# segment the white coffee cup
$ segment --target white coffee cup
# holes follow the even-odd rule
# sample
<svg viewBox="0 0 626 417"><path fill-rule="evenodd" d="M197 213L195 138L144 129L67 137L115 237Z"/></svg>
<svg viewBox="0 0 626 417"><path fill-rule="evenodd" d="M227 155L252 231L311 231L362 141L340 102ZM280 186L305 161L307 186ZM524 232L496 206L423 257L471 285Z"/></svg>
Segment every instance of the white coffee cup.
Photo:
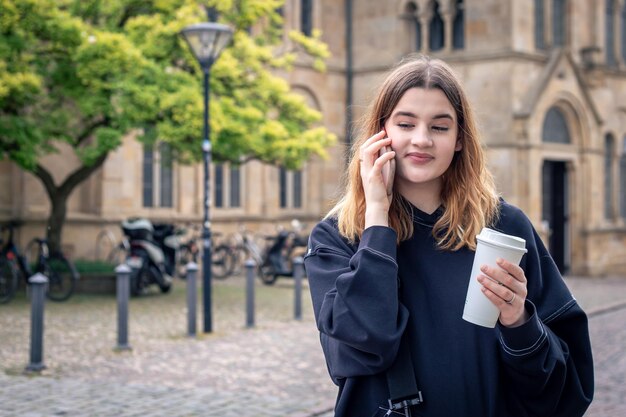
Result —
<svg viewBox="0 0 626 417"><path fill-rule="evenodd" d="M472 270L470 276L468 289L462 318L467 321L478 325L491 328L495 327L497 321L499 316L499 310L487 297L481 290L482 286L477 280L482 265L496 266L496 259L501 258L518 265L522 257L527 251L525 247L525 240L521 238L509 235L487 228L483 228L479 235L476 236L477 244Z"/></svg>

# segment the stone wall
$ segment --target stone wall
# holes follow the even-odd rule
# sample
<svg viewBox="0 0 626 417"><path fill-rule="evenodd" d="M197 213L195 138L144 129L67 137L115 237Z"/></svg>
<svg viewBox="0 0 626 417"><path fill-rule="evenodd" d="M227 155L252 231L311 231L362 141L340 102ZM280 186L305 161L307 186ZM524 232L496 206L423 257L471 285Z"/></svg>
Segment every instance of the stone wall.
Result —
<svg viewBox="0 0 626 417"><path fill-rule="evenodd" d="M552 48L551 0L544 0L546 50L536 49L534 1L500 0L465 0L465 40L463 49L452 49L447 28L445 47L433 53L423 41L421 50L415 51L415 21L427 22L432 2L425 0L405 1L352 0L353 52L353 98L351 107L356 124L387 70L406 53L420 52L448 61L463 81L477 114L491 168L503 197L524 210L547 243L548 232L542 221L542 168L544 161L561 161L567 166L569 220L568 243L571 273L598 275L623 272L626 225L617 208L615 217L607 220L604 215L604 137L609 132L616 138L616 159L624 152L626 133L626 65L616 41L618 65L606 67L604 2L569 1L564 48ZM243 225L252 230L271 232L279 225L287 226L292 218L298 218L311 226L333 205L345 165L347 62L345 2L314 0L314 27L320 28L332 54L326 73L313 72L307 59L300 59L292 72L282 76L323 113L323 124L340 138L327 161L316 157L305 166L303 208L278 208L278 169L253 162L242 167L242 207L211 210L214 228L229 234ZM203 166L175 166L174 207L145 209L141 203L142 147L129 137L122 148L110 155L103 168L72 195L64 239L76 257L90 257L94 252L95 235L106 226L117 233L121 219L137 215L183 223L202 220ZM0 162L0 218L21 217L31 222L23 235L41 234L48 208L47 197L37 179L6 162ZM542 130L547 110L556 106L566 117L571 140L567 145L542 142ZM299 28L299 0L285 1L286 30ZM74 163L63 154L45 159L60 179ZM454 17L455 1L439 0L440 10L447 25ZM616 206L620 192L618 159L614 162ZM428 36L427 26L422 25L421 33ZM284 47L290 47L287 34Z"/></svg>

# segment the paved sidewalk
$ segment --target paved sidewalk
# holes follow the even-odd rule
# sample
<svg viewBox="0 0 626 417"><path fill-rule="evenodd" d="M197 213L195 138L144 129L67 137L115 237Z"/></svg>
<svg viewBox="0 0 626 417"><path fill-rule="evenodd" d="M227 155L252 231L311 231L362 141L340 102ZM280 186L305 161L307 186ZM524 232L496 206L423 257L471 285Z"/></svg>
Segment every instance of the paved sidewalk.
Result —
<svg viewBox="0 0 626 417"><path fill-rule="evenodd" d="M626 417L626 278L621 278L601 278L595 279L573 278L567 280L569 287L589 316L589 325L594 359L595 379L595 393L593 402L584 417Z"/></svg>
<svg viewBox="0 0 626 417"><path fill-rule="evenodd" d="M66 303L47 303L46 308L46 325L44 358L47 368L40 376L24 376L23 370L28 361L30 312L28 303L23 297L0 307L0 417L87 416L241 416L260 417L269 416L330 417L336 391L327 374L314 323L307 288L303 293L304 318L300 321L293 320L293 281L281 279L274 287L256 285L256 328L244 328L244 279L232 278L214 285L214 333L193 338L186 337L186 312L183 282L178 281L172 295L155 294L132 300L129 340L134 350L127 352L115 352L116 334L116 309L114 296L76 296ZM586 417L606 417L626 415L624 378L626 367L623 353L626 345L626 279L612 278L599 279L567 278L568 285L590 317L596 367L597 389L596 398Z"/></svg>
<svg viewBox="0 0 626 417"><path fill-rule="evenodd" d="M48 368L39 376L22 376L28 362L30 310L25 298L0 306L0 416L181 416L308 416L320 410L331 409L336 390L328 378L315 327L307 287L303 292L303 320L293 320L294 289L292 280L281 280L274 286L256 285L256 327L245 329L244 296L245 283L242 277L214 283L213 333L192 338L186 336L186 311L184 282L178 280L172 294L163 295L156 293L131 300L129 330L130 352L116 352L116 302L114 296L77 296L64 303L46 303L44 361Z"/></svg>

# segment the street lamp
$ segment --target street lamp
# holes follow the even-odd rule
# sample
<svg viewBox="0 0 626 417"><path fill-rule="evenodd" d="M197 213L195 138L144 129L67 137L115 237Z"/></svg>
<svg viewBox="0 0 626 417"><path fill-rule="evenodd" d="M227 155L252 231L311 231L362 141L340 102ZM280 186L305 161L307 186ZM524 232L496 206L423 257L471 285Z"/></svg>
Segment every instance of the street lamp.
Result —
<svg viewBox="0 0 626 417"><path fill-rule="evenodd" d="M187 26L181 32L202 68L204 75L204 135L202 146L204 165L204 211L202 240L203 244L203 309L204 315L203 330L206 334L212 331L211 300L211 227L209 210L210 206L209 177L210 179L211 148L209 118L209 81L210 69L223 49L229 42L232 37L233 32L231 28L225 25L212 22L207 22Z"/></svg>

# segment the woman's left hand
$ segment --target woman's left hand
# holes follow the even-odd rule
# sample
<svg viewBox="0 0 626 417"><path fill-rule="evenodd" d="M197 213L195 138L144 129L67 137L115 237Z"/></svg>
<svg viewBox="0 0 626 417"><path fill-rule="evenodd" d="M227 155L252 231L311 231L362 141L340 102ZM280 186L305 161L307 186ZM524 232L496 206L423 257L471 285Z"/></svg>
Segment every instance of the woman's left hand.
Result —
<svg viewBox="0 0 626 417"><path fill-rule="evenodd" d="M500 311L499 322L506 327L516 327L524 323L529 319L528 314L525 309L525 301L527 294L527 280L522 268L503 259L497 259L497 267L485 265L481 265L481 273L478 277L478 281L483 285L482 291Z"/></svg>

